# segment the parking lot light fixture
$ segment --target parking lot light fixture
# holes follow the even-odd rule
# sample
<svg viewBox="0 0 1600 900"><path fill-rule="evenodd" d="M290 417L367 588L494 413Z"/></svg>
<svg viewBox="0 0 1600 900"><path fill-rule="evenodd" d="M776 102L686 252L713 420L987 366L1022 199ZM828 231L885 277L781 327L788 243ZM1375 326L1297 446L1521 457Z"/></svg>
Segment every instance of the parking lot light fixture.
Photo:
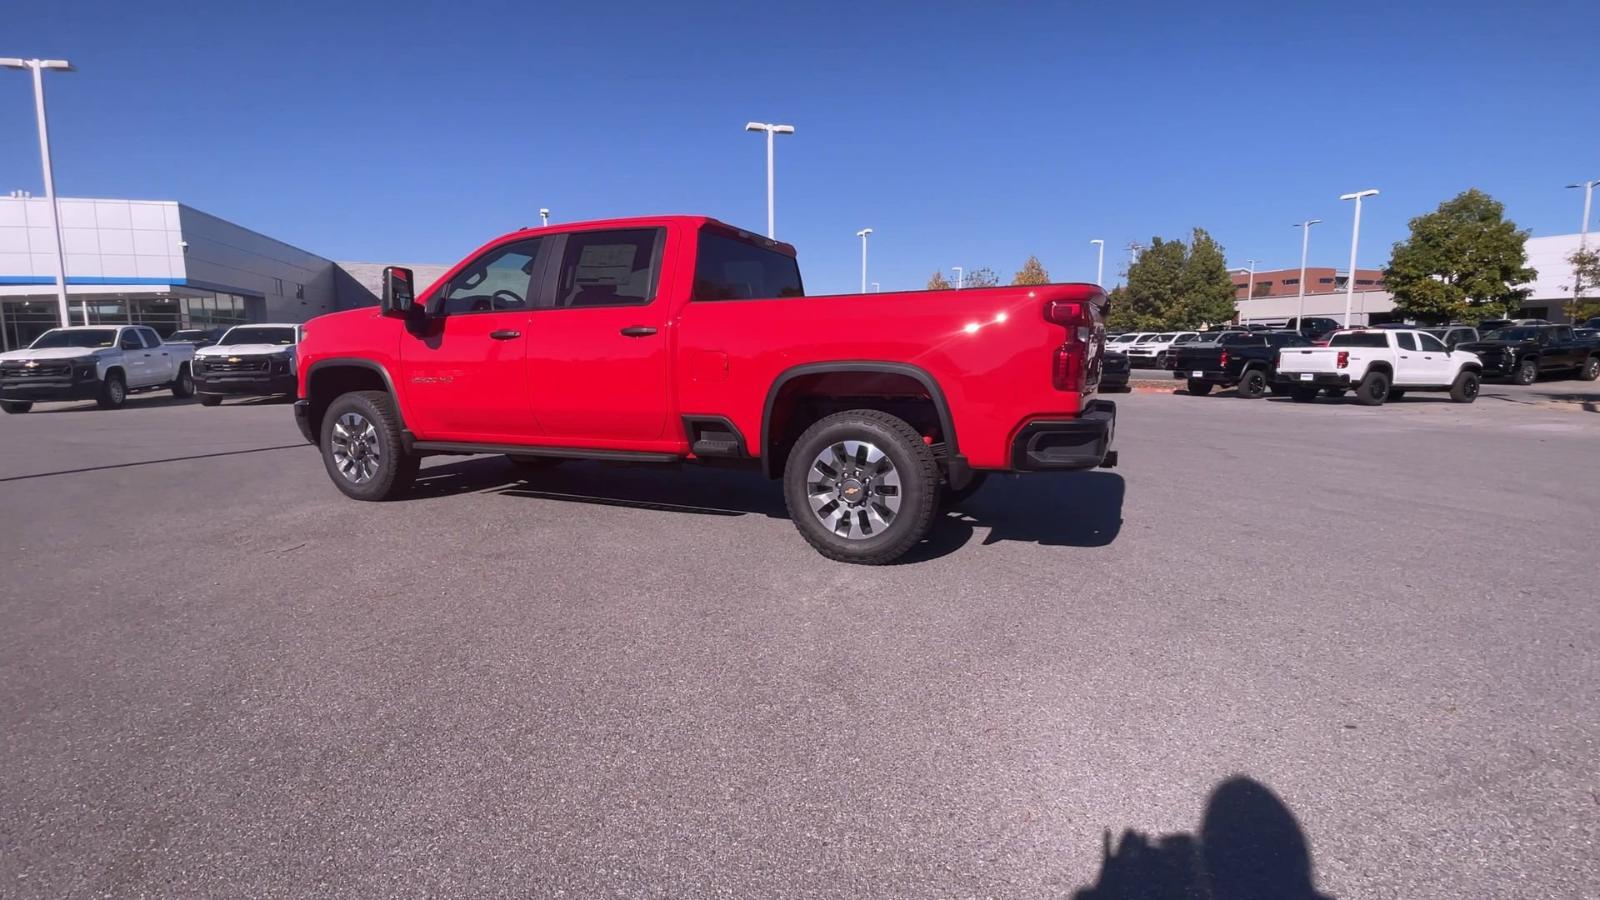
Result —
<svg viewBox="0 0 1600 900"><path fill-rule="evenodd" d="M550 210L547 208L541 208L539 211L541 222L541 227L548 227L549 223Z"/></svg>
<svg viewBox="0 0 1600 900"><path fill-rule="evenodd" d="M774 134L794 134L795 128L791 125L750 122L746 126L747 131L766 132L767 182L767 237L775 239L774 186Z"/></svg>
<svg viewBox="0 0 1600 900"><path fill-rule="evenodd" d="M957 277L956 289L958 290L962 289L964 282L963 283L964 271L962 266L954 266L953 269Z"/></svg>
<svg viewBox="0 0 1600 900"><path fill-rule="evenodd" d="M1304 329L1303 323L1304 313L1305 283L1309 235L1310 227L1321 222L1321 219L1308 219L1295 226L1303 229L1302 251L1298 286L1298 305L1296 321L1296 330L1303 333Z"/></svg>
<svg viewBox="0 0 1600 900"><path fill-rule="evenodd" d="M1357 254L1362 203L1364 198L1379 195L1379 189L1368 189L1339 196L1339 200L1351 200L1355 201L1349 270L1347 276L1345 313L1343 323L1343 327L1348 329L1351 325L1351 320L1354 288L1356 279Z"/></svg>
<svg viewBox="0 0 1600 900"><path fill-rule="evenodd" d="M867 293L867 239L874 229L869 228L865 228L857 232L857 236L861 239L862 252L861 273L861 287L860 292L863 294Z"/></svg>
<svg viewBox="0 0 1600 900"><path fill-rule="evenodd" d="M1103 273L1104 247L1105 243L1103 239L1094 239L1089 242L1098 247L1097 268L1096 285L1103 287Z"/></svg>
<svg viewBox="0 0 1600 900"><path fill-rule="evenodd" d="M54 189L52 160L50 150L42 74L44 70L74 71L74 67L66 60L0 58L0 67L32 71L39 143L46 201L51 211L55 242L56 288L60 321L63 327L70 326L70 313L67 296L62 227L59 207ZM86 299L83 306L83 324L89 324L88 303Z"/></svg>

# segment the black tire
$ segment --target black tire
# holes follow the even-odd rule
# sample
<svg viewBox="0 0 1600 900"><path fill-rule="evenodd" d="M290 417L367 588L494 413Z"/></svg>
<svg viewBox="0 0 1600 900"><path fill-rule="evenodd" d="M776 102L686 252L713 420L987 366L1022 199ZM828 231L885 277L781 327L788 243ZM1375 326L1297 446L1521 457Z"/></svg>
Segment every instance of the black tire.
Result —
<svg viewBox="0 0 1600 900"><path fill-rule="evenodd" d="M192 397L195 393L195 386L189 364L185 363L180 366L177 377L173 383L171 389L173 396L180 399Z"/></svg>
<svg viewBox="0 0 1600 900"><path fill-rule="evenodd" d="M1236 389L1236 396L1247 399L1259 399L1265 396L1268 384L1266 373L1260 369L1249 369L1244 372Z"/></svg>
<svg viewBox="0 0 1600 900"><path fill-rule="evenodd" d="M1168 356L1167 352L1163 351L1158 353L1155 357L1153 363L1153 368L1161 369L1166 367L1166 361Z"/></svg>
<svg viewBox="0 0 1600 900"><path fill-rule="evenodd" d="M973 473L967 484L959 489L952 488L947 482L941 485L940 507L944 510L959 507L979 491L988 477L988 473L980 471Z"/></svg>
<svg viewBox="0 0 1600 900"><path fill-rule="evenodd" d="M200 396L200 401L203 406L213 407L221 404L224 399L222 395L214 394L204 394Z"/></svg>
<svg viewBox="0 0 1600 900"><path fill-rule="evenodd" d="M1382 405L1389 397L1391 383L1387 374L1380 371L1374 371L1368 373L1355 389L1354 399L1361 405L1372 406Z"/></svg>
<svg viewBox="0 0 1600 900"><path fill-rule="evenodd" d="M1312 387L1292 387L1290 390L1290 396L1293 401L1303 403L1307 403L1314 402L1317 398L1320 389Z"/></svg>
<svg viewBox="0 0 1600 900"><path fill-rule="evenodd" d="M97 406L107 409L115 409L123 406L127 396L127 390L124 376L119 372L111 372L102 383L96 399Z"/></svg>
<svg viewBox="0 0 1600 900"><path fill-rule="evenodd" d="M564 461L559 458L517 454L513 455L508 454L506 459L517 468L525 470L534 470L551 468Z"/></svg>
<svg viewBox="0 0 1600 900"><path fill-rule="evenodd" d="M1512 376L1512 381L1519 385L1532 385L1537 381L1539 370L1537 361L1533 359L1525 359L1518 366Z"/></svg>
<svg viewBox="0 0 1600 900"><path fill-rule="evenodd" d="M925 537L933 522L940 496L940 472L931 450L917 431L900 418L878 410L859 409L832 414L809 426L792 447L784 470L784 498L791 518L806 541L824 557L847 563L875 565L893 562ZM879 496L899 496L899 507L881 530L862 537L840 536L823 521L830 504L812 509L810 484L815 463L822 453L847 441L865 442L877 448L892 466L899 483L894 493ZM874 494L871 476L866 480L838 478L840 490L865 490L858 513L841 515L839 522L850 533L861 530L856 523L867 519L867 507L879 508L869 498ZM839 508L841 494L831 502L833 511Z"/></svg>
<svg viewBox="0 0 1600 900"><path fill-rule="evenodd" d="M1325 390L1327 396L1335 399L1344 397L1348 392L1348 390L1343 388L1329 388Z"/></svg>
<svg viewBox="0 0 1600 900"><path fill-rule="evenodd" d="M30 411L33 405L33 401L0 401L0 410L7 414L23 414Z"/></svg>
<svg viewBox="0 0 1600 900"><path fill-rule="evenodd" d="M1214 385L1210 383L1197 381L1193 379L1189 379L1186 384L1187 390L1191 395L1202 396L1209 394L1212 390Z"/></svg>
<svg viewBox="0 0 1600 900"><path fill-rule="evenodd" d="M1577 377L1585 381L1594 381L1600 378L1600 356L1590 356L1584 362L1580 368Z"/></svg>
<svg viewBox="0 0 1600 900"><path fill-rule="evenodd" d="M389 393L381 391L360 391L343 394L333 401L324 414L321 427L319 445L329 476L342 493L354 499L366 501L388 500L405 493L412 486L418 471L420 458L405 451L401 438L400 420ZM342 442L351 473L342 470L335 446L335 430L347 424L356 425L363 422L371 427L356 433L350 428L351 437Z"/></svg>
<svg viewBox="0 0 1600 900"><path fill-rule="evenodd" d="M1390 401L1401 399L1405 396L1405 389L1391 388L1386 399Z"/></svg>
<svg viewBox="0 0 1600 900"><path fill-rule="evenodd" d="M1478 396L1480 388L1480 377L1478 373L1470 370L1464 370L1458 374L1451 387L1449 394L1451 401L1457 403L1473 403Z"/></svg>

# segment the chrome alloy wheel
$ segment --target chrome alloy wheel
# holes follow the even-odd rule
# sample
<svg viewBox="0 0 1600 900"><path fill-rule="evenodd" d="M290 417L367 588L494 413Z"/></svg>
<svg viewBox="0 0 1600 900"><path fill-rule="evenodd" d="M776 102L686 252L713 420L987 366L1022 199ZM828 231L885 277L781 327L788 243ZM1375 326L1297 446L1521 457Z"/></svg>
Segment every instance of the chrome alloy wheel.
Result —
<svg viewBox="0 0 1600 900"><path fill-rule="evenodd" d="M382 462L382 452L375 426L367 419L357 412L348 412L339 417L332 430L330 443L333 459L341 475L354 484L363 484L369 481L377 474Z"/></svg>
<svg viewBox="0 0 1600 900"><path fill-rule="evenodd" d="M824 525L837 536L852 540L863 540L886 532L896 519L902 502L900 477L891 459L876 445L864 441L844 440L824 448L813 461L807 477L807 496L813 512Z"/></svg>

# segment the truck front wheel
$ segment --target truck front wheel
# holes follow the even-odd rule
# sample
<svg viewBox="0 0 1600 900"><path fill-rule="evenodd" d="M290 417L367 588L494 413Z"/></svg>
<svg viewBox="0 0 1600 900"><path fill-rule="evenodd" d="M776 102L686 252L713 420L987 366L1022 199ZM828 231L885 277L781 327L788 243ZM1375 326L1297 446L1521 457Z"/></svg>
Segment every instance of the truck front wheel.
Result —
<svg viewBox="0 0 1600 900"><path fill-rule="evenodd" d="M1532 385L1537 381L1539 370L1537 362L1532 359L1526 359L1520 363L1513 375L1513 381L1519 385Z"/></svg>
<svg viewBox="0 0 1600 900"><path fill-rule="evenodd" d="M784 495L789 514L803 537L823 556L842 562L873 565L893 562L925 537L931 527L940 496L939 470L930 448L919 433L902 419L878 410L859 409L832 414L811 425L792 447L784 471Z"/></svg>
<svg viewBox="0 0 1600 900"><path fill-rule="evenodd" d="M123 407L127 394L126 384L122 374L116 371L109 373L101 385L96 401L101 408L113 409Z"/></svg>
<svg viewBox="0 0 1600 900"><path fill-rule="evenodd" d="M1594 381L1600 378L1600 357L1590 356L1585 360L1580 369L1579 374L1580 379L1586 381Z"/></svg>
<svg viewBox="0 0 1600 900"><path fill-rule="evenodd" d="M1478 397L1480 385L1480 378L1477 373L1469 370L1465 370L1458 374L1451 387L1449 394L1451 401L1458 403L1471 403Z"/></svg>
<svg viewBox="0 0 1600 900"><path fill-rule="evenodd" d="M195 385L189 365L186 363L181 365L177 375L172 385L171 390L174 397L180 399L192 397L195 393Z"/></svg>
<svg viewBox="0 0 1600 900"><path fill-rule="evenodd" d="M326 468L335 485L346 495L356 500L373 501L391 499L407 491L415 480L420 458L405 451L401 438L399 419L390 395L381 391L360 391L343 394L332 402L323 417L319 442Z"/></svg>

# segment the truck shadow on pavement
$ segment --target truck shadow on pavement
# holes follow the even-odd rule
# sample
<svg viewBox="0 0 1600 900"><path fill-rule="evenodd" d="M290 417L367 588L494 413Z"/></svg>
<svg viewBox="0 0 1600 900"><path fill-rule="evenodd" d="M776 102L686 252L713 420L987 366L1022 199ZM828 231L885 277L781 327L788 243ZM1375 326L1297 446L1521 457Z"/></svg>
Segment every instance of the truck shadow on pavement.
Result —
<svg viewBox="0 0 1600 900"><path fill-rule="evenodd" d="M753 472L688 465L663 473L661 465L633 465L572 461L542 469L523 470L500 458L478 458L423 467L412 495L416 499L488 491L510 497L613 506L692 515L717 516L759 515L777 519L789 519L779 484ZM925 541L899 561L911 563L948 555L969 542L978 528L988 528L983 545L1014 541L1053 546L1099 547L1109 545L1120 533L1126 482L1112 471L993 477L958 509L943 511Z"/></svg>
<svg viewBox="0 0 1600 900"><path fill-rule="evenodd" d="M1316 891L1308 841L1293 813L1269 788L1249 778L1235 777L1219 785L1208 799L1198 834L1183 833L1152 838L1131 829L1124 831L1114 848L1109 830L1105 833L1101 870L1096 883L1075 893L1074 900L1329 900L1329 896Z"/></svg>

